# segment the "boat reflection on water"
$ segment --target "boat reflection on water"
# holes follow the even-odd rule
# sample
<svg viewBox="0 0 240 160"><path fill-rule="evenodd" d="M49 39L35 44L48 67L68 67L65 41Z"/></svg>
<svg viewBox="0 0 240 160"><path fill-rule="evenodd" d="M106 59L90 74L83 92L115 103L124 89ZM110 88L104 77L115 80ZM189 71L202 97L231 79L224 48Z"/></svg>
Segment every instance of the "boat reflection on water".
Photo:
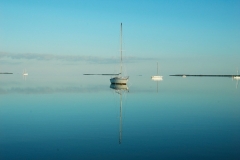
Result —
<svg viewBox="0 0 240 160"><path fill-rule="evenodd" d="M110 87L111 88L115 90L117 92L118 91L125 92L125 91L129 92L128 87L127 85L113 84L111 84Z"/></svg>
<svg viewBox="0 0 240 160"><path fill-rule="evenodd" d="M235 78L231 79L234 80L236 80L236 89L238 89L238 82L240 79L239 77L239 79Z"/></svg>
<svg viewBox="0 0 240 160"><path fill-rule="evenodd" d="M120 95L120 116L119 131L119 144L123 143L122 142L122 94L126 92L129 92L128 87L127 85L112 84L111 83L110 88L116 90L114 91Z"/></svg>
<svg viewBox="0 0 240 160"><path fill-rule="evenodd" d="M153 81L157 82L157 93L158 91L158 85L159 81L163 81L163 79L161 78L152 78L152 82Z"/></svg>

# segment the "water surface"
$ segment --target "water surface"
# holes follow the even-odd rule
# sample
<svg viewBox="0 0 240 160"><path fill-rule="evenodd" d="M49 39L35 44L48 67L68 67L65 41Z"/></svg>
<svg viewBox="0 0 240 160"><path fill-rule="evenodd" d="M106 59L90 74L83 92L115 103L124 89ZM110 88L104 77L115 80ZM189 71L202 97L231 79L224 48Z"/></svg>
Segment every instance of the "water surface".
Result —
<svg viewBox="0 0 240 160"><path fill-rule="evenodd" d="M116 90L110 88L110 76L87 76L77 75L73 77L34 77L29 75L25 81L20 75L0 75L0 155L0 159L125 159L240 159L240 87L236 86L237 81L230 78L204 78L194 77L188 78L164 76L163 81L154 82L147 76L130 76L128 91L122 91L120 95ZM122 97L122 107L120 112L120 103ZM121 144L118 143L121 138Z"/></svg>

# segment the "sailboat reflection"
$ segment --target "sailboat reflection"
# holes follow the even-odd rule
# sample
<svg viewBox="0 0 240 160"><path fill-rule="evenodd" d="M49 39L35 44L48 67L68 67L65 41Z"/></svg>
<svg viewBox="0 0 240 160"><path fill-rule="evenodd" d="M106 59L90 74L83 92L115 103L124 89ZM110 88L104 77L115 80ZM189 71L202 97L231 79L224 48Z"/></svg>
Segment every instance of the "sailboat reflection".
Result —
<svg viewBox="0 0 240 160"><path fill-rule="evenodd" d="M110 87L111 88L115 90L115 92L119 94L120 96L120 116L119 131L119 144L123 143L122 142L122 94L125 92L129 92L128 87L127 85L121 85L115 84L111 84Z"/></svg>
<svg viewBox="0 0 240 160"><path fill-rule="evenodd" d="M157 83L157 93L158 91L158 85L159 81L163 81L163 79L152 79L152 81L156 81Z"/></svg>
<svg viewBox="0 0 240 160"><path fill-rule="evenodd" d="M236 90L238 87L238 82L240 79L236 79L234 78L231 80L236 80Z"/></svg>

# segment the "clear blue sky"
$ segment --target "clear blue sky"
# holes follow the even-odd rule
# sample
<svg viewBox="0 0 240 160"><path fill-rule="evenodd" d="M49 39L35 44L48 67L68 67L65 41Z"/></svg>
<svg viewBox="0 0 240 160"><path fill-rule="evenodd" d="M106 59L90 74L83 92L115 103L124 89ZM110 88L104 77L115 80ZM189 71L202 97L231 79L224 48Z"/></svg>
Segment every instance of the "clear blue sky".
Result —
<svg viewBox="0 0 240 160"><path fill-rule="evenodd" d="M125 55L143 58L158 59L163 61L167 58L171 59L173 57L183 60L189 57L200 57L201 60L216 57L220 60L219 64L223 63L227 56L230 56L229 63L233 60L239 59L230 64L233 71L237 67L240 56L240 0L234 0L230 1L226 0L179 0L173 1L149 0L123 0L121 1L113 0L41 0L37 1L33 0L0 0L0 52L20 55L28 53L33 54L70 55L104 57L117 56L119 48L119 41L120 23L123 22L123 36Z"/></svg>

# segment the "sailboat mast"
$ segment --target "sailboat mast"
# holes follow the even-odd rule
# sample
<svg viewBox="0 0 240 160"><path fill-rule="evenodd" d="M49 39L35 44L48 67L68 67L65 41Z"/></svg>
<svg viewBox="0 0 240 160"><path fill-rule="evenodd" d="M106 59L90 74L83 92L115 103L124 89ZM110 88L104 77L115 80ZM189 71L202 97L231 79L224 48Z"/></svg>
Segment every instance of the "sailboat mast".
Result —
<svg viewBox="0 0 240 160"><path fill-rule="evenodd" d="M121 30L120 41L120 45L121 59L121 70L120 74L122 75L122 22L121 25Z"/></svg>
<svg viewBox="0 0 240 160"><path fill-rule="evenodd" d="M158 61L157 63L157 76L158 74Z"/></svg>

